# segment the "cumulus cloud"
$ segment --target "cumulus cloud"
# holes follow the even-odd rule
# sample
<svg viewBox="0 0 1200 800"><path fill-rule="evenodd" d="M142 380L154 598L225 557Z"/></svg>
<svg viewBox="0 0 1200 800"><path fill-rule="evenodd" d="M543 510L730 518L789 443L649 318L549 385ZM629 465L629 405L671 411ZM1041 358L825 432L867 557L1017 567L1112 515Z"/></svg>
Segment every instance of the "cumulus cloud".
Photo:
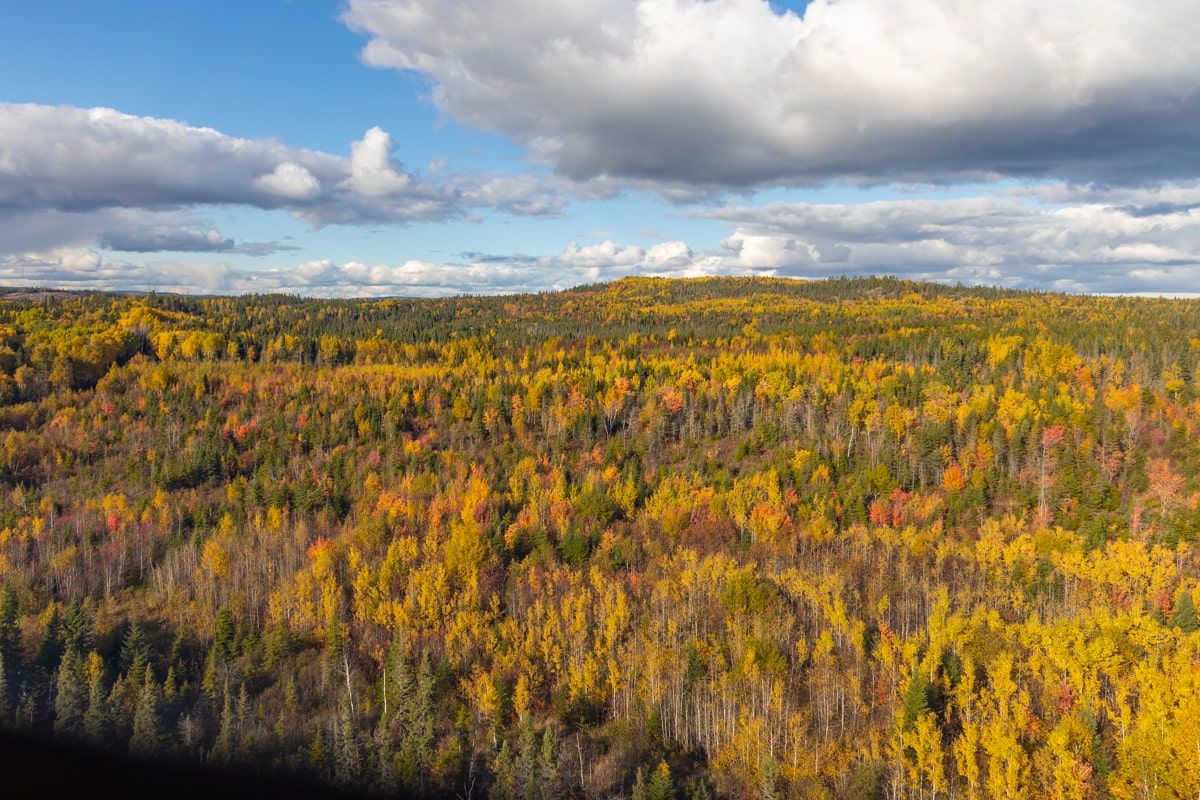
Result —
<svg viewBox="0 0 1200 800"><path fill-rule="evenodd" d="M536 213L549 205L546 188L529 181L505 181L490 175L477 187L469 175L451 174L436 182L408 170L391 156L396 144L377 126L352 145L349 158L291 147L273 139L242 139L172 120L132 116L103 108L87 109L20 104L0 104L0 212L7 216L47 212L84 214L113 209L166 209L207 205L237 205L284 210L317 226L336 223L400 223L460 218L479 205L490 205L515 213Z"/></svg>
<svg viewBox="0 0 1200 800"><path fill-rule="evenodd" d="M411 259L394 265L323 259L259 270L236 270L223 263L140 262L111 259L91 249L53 249L0 258L0 284L113 289L159 288L208 293L282 292L331 297L410 295L483 294L556 290L633 275L681 277L754 274L813 279L838 275L888 274L922 280L1089 292L1176 294L1200 285L1200 185L1200 181L1152 188L1120 189L1093 186L1020 188L995 196L903 199L847 205L775 203L760 207L734 206L690 212L725 226L731 231L716 250L697 250L681 239L643 245L607 240L585 244L570 242L559 252L547 255L462 253L461 262L440 263Z"/></svg>
<svg viewBox="0 0 1200 800"><path fill-rule="evenodd" d="M826 181L952 180L997 175L1045 177L1129 183L1195 174L1200 155L1200 38L1200 6L1189 0L1091 2L1087 0L986 0L972 4L953 0L814 0L802 16L774 11L766 0L585 0L549 5L531 0L349 0L343 20L369 38L362 59L373 66L415 71L431 79L433 100L443 111L468 124L509 135L562 174L578 179L609 175L652 182L665 189L812 183Z"/></svg>
<svg viewBox="0 0 1200 800"><path fill-rule="evenodd" d="M8 286L44 286L80 290L150 290L186 293L227 293L229 268L224 263L164 261L148 263L109 258L94 250L85 248L58 248L46 251L0 256L0 284Z"/></svg>
<svg viewBox="0 0 1200 800"><path fill-rule="evenodd" d="M760 207L731 207L693 213L730 224L735 231L723 241L730 267L781 275L812 277L847 274L894 274L919 279L1091 292L1171 292L1197 284L1200 273L1200 182L1152 189L1123 190L1061 187L1041 193L1021 191L1005 196L900 200L844 205L778 203Z"/></svg>
<svg viewBox="0 0 1200 800"><path fill-rule="evenodd" d="M290 200L309 200L319 193L321 186L316 177L305 167L292 161L287 161L277 165L273 171L255 178L252 184L255 188L274 196Z"/></svg>

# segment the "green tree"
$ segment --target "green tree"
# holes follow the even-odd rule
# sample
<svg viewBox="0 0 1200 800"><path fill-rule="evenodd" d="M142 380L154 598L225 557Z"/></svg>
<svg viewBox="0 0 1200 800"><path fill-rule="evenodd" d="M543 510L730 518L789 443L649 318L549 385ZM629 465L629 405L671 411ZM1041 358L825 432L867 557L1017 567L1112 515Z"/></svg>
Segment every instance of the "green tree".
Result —
<svg viewBox="0 0 1200 800"><path fill-rule="evenodd" d="M130 680L139 681L144 677L146 667L150 660L151 647L143 627L136 620L131 622L122 641L120 656L120 669Z"/></svg>
<svg viewBox="0 0 1200 800"><path fill-rule="evenodd" d="M131 754L146 757L158 754L163 747L162 724L159 707L159 688L151 665L147 663L144 669L144 678L138 698L133 721L133 731L129 746Z"/></svg>
<svg viewBox="0 0 1200 800"><path fill-rule="evenodd" d="M85 736L93 744L99 746L107 741L111 726L107 692L104 686L104 676L100 658L93 653L90 659L90 673L88 677L88 702L83 723Z"/></svg>
<svg viewBox="0 0 1200 800"><path fill-rule="evenodd" d="M1200 630L1200 620L1198 620L1191 593L1188 589L1184 588L1181 592L1171 618L1171 625L1179 629L1184 633L1190 633Z"/></svg>
<svg viewBox="0 0 1200 800"><path fill-rule="evenodd" d="M12 702L10 689L5 666L5 660L3 654L0 654L0 728L6 727L9 724L12 712Z"/></svg>
<svg viewBox="0 0 1200 800"><path fill-rule="evenodd" d="M3 589L0 593L0 656L3 660L9 672L9 681L15 680L20 668L20 652L19 605L17 593L11 582L6 582Z"/></svg>
<svg viewBox="0 0 1200 800"><path fill-rule="evenodd" d="M361 778L362 766L362 757L355 729L353 717L348 699L342 703L335 745L334 773L335 781L343 787L352 787L358 784Z"/></svg>
<svg viewBox="0 0 1200 800"><path fill-rule="evenodd" d="M675 793L668 765L664 761L653 771L646 787L646 794L647 800L674 800Z"/></svg>
<svg viewBox="0 0 1200 800"><path fill-rule="evenodd" d="M54 730L56 734L75 736L82 734L87 702L87 693L82 661L75 647L70 647L65 652L59 664L54 705L55 713Z"/></svg>

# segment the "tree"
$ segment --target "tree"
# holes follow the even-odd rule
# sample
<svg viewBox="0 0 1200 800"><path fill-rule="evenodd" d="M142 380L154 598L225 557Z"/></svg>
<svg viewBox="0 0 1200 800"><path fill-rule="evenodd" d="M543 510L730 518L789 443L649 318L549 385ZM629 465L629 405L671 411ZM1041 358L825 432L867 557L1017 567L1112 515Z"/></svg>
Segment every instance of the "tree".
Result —
<svg viewBox="0 0 1200 800"><path fill-rule="evenodd" d="M144 678L137 702L133 723L133 731L129 746L131 754L146 757L158 754L163 747L159 701L159 688L151 665L147 663L144 669Z"/></svg>
<svg viewBox="0 0 1200 800"><path fill-rule="evenodd" d="M342 703L337 731L336 750L334 762L334 772L335 780L340 786L351 787L357 784L361 778L362 760L349 701L348 699Z"/></svg>
<svg viewBox="0 0 1200 800"><path fill-rule="evenodd" d="M1190 591L1186 587L1181 591L1173 613L1171 617L1171 625L1179 629L1186 634L1200 630L1200 622L1197 618L1196 612Z"/></svg>
<svg viewBox="0 0 1200 800"><path fill-rule="evenodd" d="M77 650L72 646L66 650L60 663L56 682L54 730L56 734L73 736L77 736L83 733L87 693L82 661Z"/></svg>
<svg viewBox="0 0 1200 800"><path fill-rule="evenodd" d="M86 668L88 684L88 703L83 722L84 734L93 745L100 746L106 742L110 733L111 724L107 693L104 686L104 674L103 661L97 653L91 652L88 657Z"/></svg>
<svg viewBox="0 0 1200 800"><path fill-rule="evenodd" d="M121 671L129 678L133 680L141 680L145 673L146 667L150 659L151 647L144 630L137 620L131 622L122 641L120 656L120 663Z"/></svg>

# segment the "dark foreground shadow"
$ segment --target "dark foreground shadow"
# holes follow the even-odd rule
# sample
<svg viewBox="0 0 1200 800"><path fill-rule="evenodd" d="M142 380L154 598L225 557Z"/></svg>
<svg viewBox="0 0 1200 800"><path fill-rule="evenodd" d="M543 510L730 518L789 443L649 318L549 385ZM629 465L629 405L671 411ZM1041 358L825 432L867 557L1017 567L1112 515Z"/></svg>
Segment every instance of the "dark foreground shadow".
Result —
<svg viewBox="0 0 1200 800"><path fill-rule="evenodd" d="M114 756L49 740L0 734L0 797L16 799L70 797L162 798L168 799L203 798L207 800L238 800L242 798L344 798L353 796L333 791L291 775L238 770L216 771L174 761L146 761Z"/></svg>

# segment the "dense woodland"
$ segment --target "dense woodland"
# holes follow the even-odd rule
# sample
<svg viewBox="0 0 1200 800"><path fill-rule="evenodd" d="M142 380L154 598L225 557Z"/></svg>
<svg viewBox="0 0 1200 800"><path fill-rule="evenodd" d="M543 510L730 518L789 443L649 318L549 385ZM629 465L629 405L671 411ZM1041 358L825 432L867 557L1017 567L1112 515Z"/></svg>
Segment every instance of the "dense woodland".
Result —
<svg viewBox="0 0 1200 800"><path fill-rule="evenodd" d="M353 792L493 798L1172 798L1200 791L1200 625L1195 607L1200 561L1200 302L972 290L883 279L815 281L638 279L536 296L371 301L27 293L0 298L0 727L89 744L105 752L297 773Z"/></svg>

